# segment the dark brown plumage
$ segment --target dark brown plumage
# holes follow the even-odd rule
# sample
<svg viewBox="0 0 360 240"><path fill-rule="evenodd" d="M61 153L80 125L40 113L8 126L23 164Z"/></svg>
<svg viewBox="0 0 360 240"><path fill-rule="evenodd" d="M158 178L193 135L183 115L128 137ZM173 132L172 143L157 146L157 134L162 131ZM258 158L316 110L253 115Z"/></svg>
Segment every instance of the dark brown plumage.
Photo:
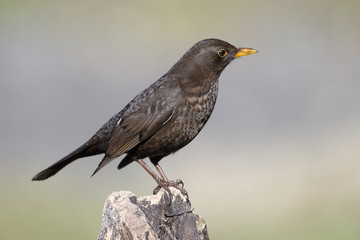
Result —
<svg viewBox="0 0 360 240"><path fill-rule="evenodd" d="M139 94L118 113L114 116L97 131L93 137L83 145L48 168L34 176L33 180L43 180L55 174L64 167L78 158L105 153L104 157L95 171L94 174L111 161L123 154L127 154L118 166L119 170L135 160L148 171L159 185L157 192L162 186L168 191L169 186L177 187L185 194L185 190L179 186L180 181L169 181L158 164L162 158L182 148L195 138L208 120L213 110L216 101L218 90L218 78L226 66L235 58L258 52L248 48L237 48L226 42L216 39L207 39L199 42L186 52L182 58L163 76L149 87ZM156 175L142 160L148 156L161 176Z"/></svg>

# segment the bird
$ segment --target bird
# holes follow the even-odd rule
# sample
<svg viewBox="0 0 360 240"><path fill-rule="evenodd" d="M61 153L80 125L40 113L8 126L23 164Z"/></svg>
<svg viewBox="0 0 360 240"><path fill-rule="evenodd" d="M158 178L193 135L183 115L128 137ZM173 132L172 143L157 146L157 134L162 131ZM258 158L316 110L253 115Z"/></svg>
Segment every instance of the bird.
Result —
<svg viewBox="0 0 360 240"><path fill-rule="evenodd" d="M187 196L182 180L169 180L159 164L160 160L184 147L194 139L202 129L213 112L218 93L219 77L228 64L237 58L256 53L257 50L250 48L238 48L220 39L211 38L202 40L193 45L171 68L168 72L136 96L119 112L108 121L85 143L49 167L35 175L32 179L33 181L44 180L54 175L63 168L77 159L100 154L105 154L92 176L117 157L125 155L118 165L119 170L133 162L139 163L152 177L158 185L153 191L154 195L162 188L171 195L169 187L173 187L179 189L181 193ZM148 157L158 173L157 175L144 161Z"/></svg>

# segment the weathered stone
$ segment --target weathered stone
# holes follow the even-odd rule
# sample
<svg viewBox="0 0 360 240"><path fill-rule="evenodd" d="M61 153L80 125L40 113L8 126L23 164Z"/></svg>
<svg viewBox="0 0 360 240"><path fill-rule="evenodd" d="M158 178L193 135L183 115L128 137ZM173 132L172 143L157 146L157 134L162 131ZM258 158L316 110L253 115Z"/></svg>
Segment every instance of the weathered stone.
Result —
<svg viewBox="0 0 360 240"><path fill-rule="evenodd" d="M115 192L108 196L106 200L103 212L103 220L102 227L97 240L114 240L157 239L161 240L176 239L184 239L204 240L209 239L205 222L200 216L192 213L190 203L185 199L177 189L171 188L173 200L170 205L170 200L167 192L162 191L155 195L148 196L137 198L133 193L126 191Z"/></svg>

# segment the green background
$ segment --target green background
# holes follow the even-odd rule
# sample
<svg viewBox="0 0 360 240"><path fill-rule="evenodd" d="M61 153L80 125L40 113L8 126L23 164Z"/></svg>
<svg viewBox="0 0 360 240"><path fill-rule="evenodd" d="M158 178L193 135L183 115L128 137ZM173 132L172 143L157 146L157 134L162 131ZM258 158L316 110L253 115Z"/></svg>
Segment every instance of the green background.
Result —
<svg viewBox="0 0 360 240"><path fill-rule="evenodd" d="M0 239L96 239L101 226L101 214L105 199L112 191L129 190L140 196L151 194L156 184L147 173L135 163L120 171L115 170L120 158L90 178L102 156L83 159L70 165L54 177L43 182L30 182L33 176L83 143L105 122L137 94L161 76L198 40L213 37L223 39L239 47L251 47L257 49L259 53L233 61L221 75L218 101L211 119L198 137L187 147L162 161L162 167L171 179L183 179L196 213L204 216L211 239L338 240L360 239L360 99L359 94L360 14L360 1L296 0L210 1L0 1Z"/></svg>

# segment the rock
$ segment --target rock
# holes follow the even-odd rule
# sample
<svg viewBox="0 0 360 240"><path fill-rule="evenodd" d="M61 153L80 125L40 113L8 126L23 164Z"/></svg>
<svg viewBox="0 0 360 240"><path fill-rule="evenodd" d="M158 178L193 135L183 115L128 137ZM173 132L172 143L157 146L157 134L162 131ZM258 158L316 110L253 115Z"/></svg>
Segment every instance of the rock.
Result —
<svg viewBox="0 0 360 240"><path fill-rule="evenodd" d="M167 192L161 191L156 195L147 196L138 198L132 193L127 191L114 192L107 197L104 207L102 227L97 240L114 240L157 239L161 240L176 239L184 239L204 240L209 239L205 222L201 216L192 213L191 206L189 202L181 194L177 189L171 188L173 200L170 205L170 200Z"/></svg>

